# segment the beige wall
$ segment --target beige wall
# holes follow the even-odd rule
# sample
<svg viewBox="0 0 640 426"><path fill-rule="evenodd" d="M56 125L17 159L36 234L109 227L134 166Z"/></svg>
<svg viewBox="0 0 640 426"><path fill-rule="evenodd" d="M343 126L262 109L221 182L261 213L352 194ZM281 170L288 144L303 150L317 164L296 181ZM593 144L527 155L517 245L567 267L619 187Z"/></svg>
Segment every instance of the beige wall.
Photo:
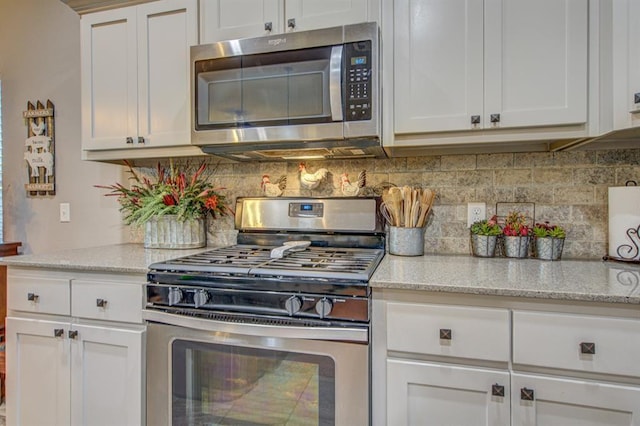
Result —
<svg viewBox="0 0 640 426"><path fill-rule="evenodd" d="M118 206L110 199L106 199L93 185L121 179L124 171L120 166L80 161L80 73L79 16L59 0L0 0L0 77L2 84L3 193L4 241L22 241L24 253L42 253L68 248L75 248L123 242L128 238L128 234L121 224ZM27 196L24 186L28 179L26 164L23 158L24 143L28 131L22 116L29 100L34 103L39 100L43 102L50 100L55 104L56 196L33 197ZM59 204L64 202L71 204L71 223L59 223Z"/></svg>

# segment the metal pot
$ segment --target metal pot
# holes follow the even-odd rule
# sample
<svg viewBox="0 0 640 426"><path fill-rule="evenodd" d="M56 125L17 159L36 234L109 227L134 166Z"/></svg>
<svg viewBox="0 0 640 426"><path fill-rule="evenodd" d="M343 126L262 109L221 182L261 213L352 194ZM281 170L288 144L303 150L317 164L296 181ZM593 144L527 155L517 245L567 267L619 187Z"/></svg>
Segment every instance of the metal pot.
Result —
<svg viewBox="0 0 640 426"><path fill-rule="evenodd" d="M535 238L535 254L538 259L547 260L559 260L561 256L565 238L542 237L544 238Z"/></svg>
<svg viewBox="0 0 640 426"><path fill-rule="evenodd" d="M529 236L503 236L504 248L504 253L506 257L515 258L525 258L528 256L530 239Z"/></svg>
<svg viewBox="0 0 640 426"><path fill-rule="evenodd" d="M473 256L482 257L495 257L495 252L497 240L497 236L491 236L483 235L471 234L471 244L472 252Z"/></svg>

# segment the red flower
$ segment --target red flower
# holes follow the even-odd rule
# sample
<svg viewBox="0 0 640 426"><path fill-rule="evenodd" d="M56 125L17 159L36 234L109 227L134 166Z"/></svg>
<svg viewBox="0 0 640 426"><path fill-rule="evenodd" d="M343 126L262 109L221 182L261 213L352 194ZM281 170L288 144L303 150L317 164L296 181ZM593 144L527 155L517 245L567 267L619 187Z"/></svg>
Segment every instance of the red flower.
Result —
<svg viewBox="0 0 640 426"><path fill-rule="evenodd" d="M167 194L163 196L163 200L164 204L168 206L177 204L175 198L171 195Z"/></svg>
<svg viewBox="0 0 640 426"><path fill-rule="evenodd" d="M218 204L218 199L217 195L213 195L213 196L208 197L205 202L205 208L210 210L214 210L217 208Z"/></svg>

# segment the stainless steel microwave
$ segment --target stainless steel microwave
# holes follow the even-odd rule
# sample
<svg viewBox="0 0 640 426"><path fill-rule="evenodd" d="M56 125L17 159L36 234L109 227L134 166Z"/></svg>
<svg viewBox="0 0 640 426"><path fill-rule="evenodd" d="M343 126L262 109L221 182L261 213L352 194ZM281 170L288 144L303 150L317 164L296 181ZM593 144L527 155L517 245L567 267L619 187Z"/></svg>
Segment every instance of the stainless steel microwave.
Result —
<svg viewBox="0 0 640 426"><path fill-rule="evenodd" d="M379 30L376 23L363 23L323 29L228 41L191 47L191 70L192 144L199 145L204 152L237 160L267 160L358 157L384 157L381 141Z"/></svg>

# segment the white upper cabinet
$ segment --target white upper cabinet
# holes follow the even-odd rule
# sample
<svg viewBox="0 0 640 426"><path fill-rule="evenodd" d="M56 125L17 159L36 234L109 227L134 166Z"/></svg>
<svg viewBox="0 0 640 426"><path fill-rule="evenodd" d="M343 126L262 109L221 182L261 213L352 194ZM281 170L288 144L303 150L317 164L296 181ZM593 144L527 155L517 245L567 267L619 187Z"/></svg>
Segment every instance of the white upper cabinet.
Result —
<svg viewBox="0 0 640 426"><path fill-rule="evenodd" d="M197 44L197 0L163 0L142 5L83 15L81 22L82 122L83 150L100 150L190 145L189 57L189 46Z"/></svg>
<svg viewBox="0 0 640 426"><path fill-rule="evenodd" d="M437 132L482 129L567 125L585 123L587 119L587 93L588 3L581 0L470 0L453 2L448 0L396 0L394 4L393 40L394 130L396 134Z"/></svg>
<svg viewBox="0 0 640 426"><path fill-rule="evenodd" d="M369 21L377 21L378 11L378 0L325 0L321 1L313 0L200 0L200 43L204 44L218 41L261 36L265 35L322 28Z"/></svg>
<svg viewBox="0 0 640 426"><path fill-rule="evenodd" d="M613 12L613 23L612 27L613 35L612 51L613 55L613 130L617 130L632 127L640 126L640 2L636 0L617 0L612 2Z"/></svg>

